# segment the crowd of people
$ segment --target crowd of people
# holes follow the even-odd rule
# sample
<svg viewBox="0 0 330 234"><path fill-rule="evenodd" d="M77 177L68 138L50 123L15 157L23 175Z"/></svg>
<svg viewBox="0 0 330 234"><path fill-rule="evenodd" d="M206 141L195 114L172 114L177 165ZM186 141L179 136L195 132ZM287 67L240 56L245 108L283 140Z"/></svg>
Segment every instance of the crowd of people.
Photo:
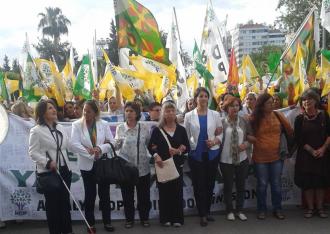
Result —
<svg viewBox="0 0 330 234"><path fill-rule="evenodd" d="M96 163L103 154L111 153L112 149L108 142L112 143L118 155L137 167L139 174L138 182L133 185L120 185L124 208L125 220L124 228L133 228L136 222L135 207L138 211L140 223L143 227L150 227L149 212L151 208L150 193L150 169L153 163L162 168L166 160L172 158L179 177L166 182L157 182L159 194L159 221L164 226L180 227L184 224L183 201L183 165L186 159L190 168L193 189L200 226L205 227L216 219L211 215L211 204L217 171L220 170L224 184L224 201L226 209L226 219L230 221L237 219L244 221L248 219L244 211L245 182L247 178L250 165L253 165L257 182L257 218L263 220L267 218L267 187L271 189L271 209L274 217L281 220L285 219L282 204L281 177L284 161L293 154L296 158L294 182L301 189L306 207L303 215L306 219L316 215L321 218L329 217L324 208L325 189L330 186L330 127L329 116L322 106L319 93L313 89L306 90L301 96L296 106L291 108L293 113L286 117L279 110L282 106L281 96L277 95L248 93L242 103L240 98L231 93L224 94L219 97L217 110L209 110L208 105L211 97L207 89L201 87L196 90L193 98L187 100L184 112L179 112L174 101L169 100L162 103L152 102L146 107L142 99L124 103L115 96L101 103L95 100L66 102L63 108L59 108L54 100L40 100L33 111L22 99L10 108L13 113L35 124L30 133L29 155L36 164L38 174L57 171L63 179L62 184L57 192L45 192L46 214L50 234L72 233L70 210L70 197L65 185L70 189L71 179L71 172L67 162L67 150L78 155L78 166L80 170L85 192L84 203L86 220L91 228L87 228L87 233L96 233L96 226L94 214L95 201L98 194L104 229L110 232L116 230L111 221L110 196L110 182L96 180ZM115 136L113 136L108 125L101 117L102 111L112 115L123 115L124 121L117 126ZM67 135L60 123L62 121L73 121L71 136ZM144 121L154 121L156 126L149 129ZM236 197L234 205L232 194L235 182ZM134 198L135 189L137 195L136 206Z"/></svg>

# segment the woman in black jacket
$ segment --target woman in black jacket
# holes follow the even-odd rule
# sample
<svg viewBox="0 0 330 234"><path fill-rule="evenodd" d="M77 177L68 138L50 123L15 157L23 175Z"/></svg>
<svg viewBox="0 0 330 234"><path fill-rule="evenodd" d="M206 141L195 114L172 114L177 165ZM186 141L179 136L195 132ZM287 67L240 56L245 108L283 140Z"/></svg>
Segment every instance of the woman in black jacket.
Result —
<svg viewBox="0 0 330 234"><path fill-rule="evenodd" d="M176 179L163 183L158 182L159 196L159 204L160 222L165 226L170 226L171 224L176 227L180 227L184 223L183 212L183 176L182 169L184 161L183 154L187 153L190 149L189 142L185 128L176 123L176 106L171 102L165 102L162 107L162 112L159 127L155 128L152 133L151 139L149 143L149 152L154 156L156 165L163 168L163 161L173 157L176 168L180 176Z"/></svg>

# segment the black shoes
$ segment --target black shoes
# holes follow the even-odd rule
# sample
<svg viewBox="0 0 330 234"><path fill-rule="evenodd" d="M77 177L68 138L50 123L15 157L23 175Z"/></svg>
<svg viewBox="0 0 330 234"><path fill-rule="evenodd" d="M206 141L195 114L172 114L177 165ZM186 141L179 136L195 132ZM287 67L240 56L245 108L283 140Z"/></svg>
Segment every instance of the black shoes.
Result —
<svg viewBox="0 0 330 234"><path fill-rule="evenodd" d="M205 227L208 225L208 222L206 217L201 217L200 220L200 226Z"/></svg>
<svg viewBox="0 0 330 234"><path fill-rule="evenodd" d="M116 229L110 224L106 224L105 223L104 228L107 232L112 232Z"/></svg>

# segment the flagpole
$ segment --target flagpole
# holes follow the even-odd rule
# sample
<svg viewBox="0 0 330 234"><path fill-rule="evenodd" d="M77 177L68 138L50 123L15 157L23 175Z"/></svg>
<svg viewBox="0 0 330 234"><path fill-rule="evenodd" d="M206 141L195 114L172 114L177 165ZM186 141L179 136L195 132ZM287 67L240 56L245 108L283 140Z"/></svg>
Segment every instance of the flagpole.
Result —
<svg viewBox="0 0 330 234"><path fill-rule="evenodd" d="M174 15L175 19L175 23L177 28L179 40L180 52L179 52L182 64L184 64L184 59L182 55L183 52L181 38L179 28L177 18L175 7L173 7Z"/></svg>
<svg viewBox="0 0 330 234"><path fill-rule="evenodd" d="M294 37L291 41L289 45L286 49L281 56L280 61L281 61L288 52L293 44L294 44L299 35L303 28L306 23L311 15L312 15L317 8L315 5L314 6L309 13L303 22L300 26L296 33Z"/></svg>
<svg viewBox="0 0 330 234"><path fill-rule="evenodd" d="M322 27L322 49L324 49L325 51L326 47L326 32L325 27Z"/></svg>

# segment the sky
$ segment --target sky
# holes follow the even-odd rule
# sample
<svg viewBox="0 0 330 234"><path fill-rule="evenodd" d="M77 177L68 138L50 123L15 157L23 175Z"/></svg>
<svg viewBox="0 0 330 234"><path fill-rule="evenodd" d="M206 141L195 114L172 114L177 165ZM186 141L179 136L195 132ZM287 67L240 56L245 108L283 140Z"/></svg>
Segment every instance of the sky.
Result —
<svg viewBox="0 0 330 234"><path fill-rule="evenodd" d="M41 33L37 28L40 18L38 14L45 11L45 7L58 7L62 9L62 13L72 22L69 28L69 34L61 39L62 41L69 40L77 50L80 56L92 48L93 35L96 29L97 39L109 37L110 27L110 21L115 18L112 0L9 0L2 6L2 10L0 16L0 64L3 65L3 58L5 54L11 59L18 58L25 40L25 33L27 33L29 38L30 44L37 44L39 38L43 37ZM150 10L155 17L158 23L159 29L168 32L170 27L172 15L173 7L176 8L178 22L183 48L191 54L195 38L199 43L201 36L206 8L207 0L139 0L139 2ZM232 30L237 24L244 23L251 19L256 23L264 23L272 25L279 13L276 9L278 0L212 0L216 15L222 22L228 14L227 30ZM37 51L32 51L33 57L38 57Z"/></svg>

